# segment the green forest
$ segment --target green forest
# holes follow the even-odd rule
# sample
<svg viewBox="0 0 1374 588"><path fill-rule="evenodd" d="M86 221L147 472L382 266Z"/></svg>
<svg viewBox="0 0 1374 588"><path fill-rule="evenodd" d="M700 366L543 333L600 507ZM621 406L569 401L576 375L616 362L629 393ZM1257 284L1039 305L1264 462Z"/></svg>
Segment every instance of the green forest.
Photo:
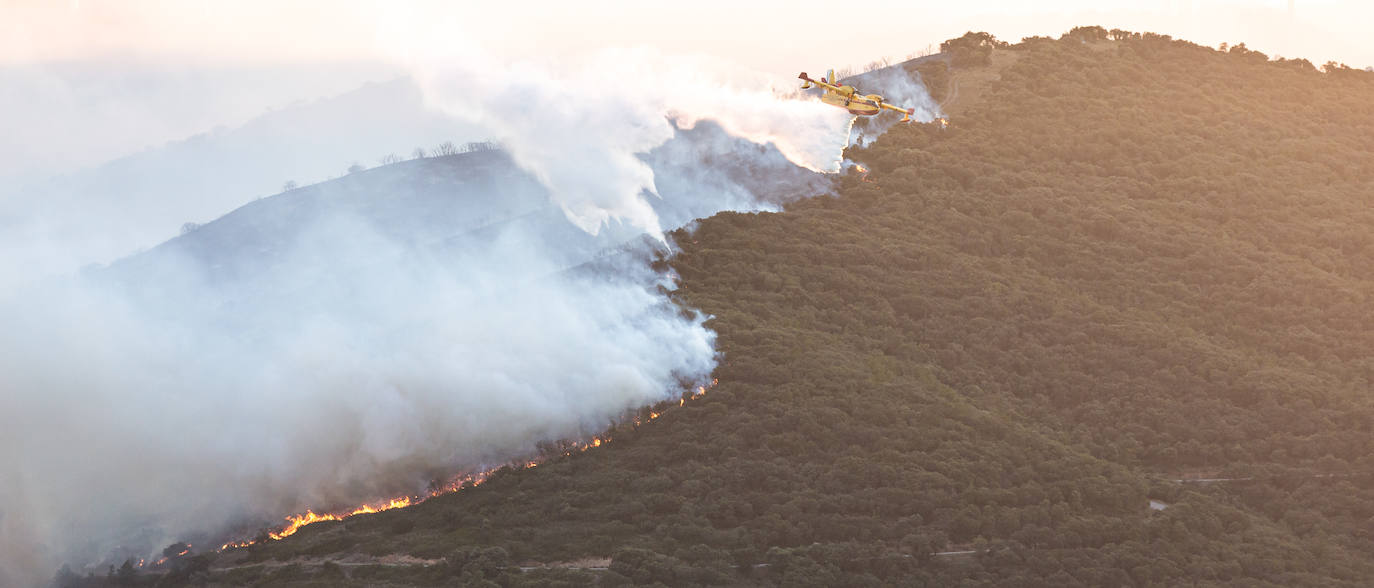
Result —
<svg viewBox="0 0 1374 588"><path fill-rule="evenodd" d="M722 360L711 392L638 427L621 427L610 444L531 468L502 470L483 485L395 511L312 525L283 541L182 558L168 574L59 579L59 583L144 585L853 586L1367 586L1374 575L1374 75L1340 65L1274 59L1240 45L1218 49L1156 35L1088 27L1011 44L978 33L945 42L940 57L903 64L948 105L950 124L897 125L868 147L845 153L871 171L843 174L833 195L801 200L778 214L719 214L673 236L683 251L666 261L682 277L678 300L711 316ZM429 565L341 565L348 554L411 556Z"/></svg>

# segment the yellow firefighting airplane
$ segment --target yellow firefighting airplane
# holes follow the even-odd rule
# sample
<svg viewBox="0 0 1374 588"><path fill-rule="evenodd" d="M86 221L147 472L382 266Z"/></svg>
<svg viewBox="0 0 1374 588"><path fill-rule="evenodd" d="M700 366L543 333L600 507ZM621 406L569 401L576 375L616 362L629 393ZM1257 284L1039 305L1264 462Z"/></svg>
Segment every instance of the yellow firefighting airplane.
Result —
<svg viewBox="0 0 1374 588"><path fill-rule="evenodd" d="M862 116L873 116L885 109L903 113L902 122L911 122L910 115L914 113L914 109L902 108L883 102L883 97L876 94L861 95L855 87L847 85L841 86L834 85L834 69L828 71L828 78L824 77L818 81L811 78L803 71L798 78L804 81L802 89L809 89L814 85L826 89L820 100L825 103L847 109L852 114Z"/></svg>

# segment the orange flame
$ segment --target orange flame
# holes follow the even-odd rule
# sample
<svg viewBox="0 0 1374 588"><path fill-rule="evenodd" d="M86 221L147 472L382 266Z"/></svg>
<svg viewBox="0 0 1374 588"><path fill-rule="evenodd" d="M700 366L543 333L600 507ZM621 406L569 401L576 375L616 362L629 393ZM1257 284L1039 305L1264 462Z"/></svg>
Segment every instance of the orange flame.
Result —
<svg viewBox="0 0 1374 588"><path fill-rule="evenodd" d="M272 540L279 540L293 534L302 527L311 524L324 521L340 520L341 517L331 514L319 515L308 509L304 515L296 515L285 517L289 524L278 532L267 534Z"/></svg>
<svg viewBox="0 0 1374 588"><path fill-rule="evenodd" d="M873 183L868 177L870 170L865 166L861 164L856 163L853 168L860 173L860 181L864 182Z"/></svg>
<svg viewBox="0 0 1374 588"><path fill-rule="evenodd" d="M456 476L441 486L431 490L424 496L401 496L378 502L364 504L352 509L319 514L309 509L305 513L284 517L288 524L275 531L267 532L266 537L271 540L280 540L294 534L302 527L324 521L337 521L353 516L374 513L407 507L433 497L456 492L480 485L504 465L487 470ZM570 456L575 452L584 452L590 449L600 447L612 440L608 434L592 436L588 441L573 442L564 446L570 448L562 452L562 456ZM514 463L509 465L526 469L537 467L554 456L538 456L527 461ZM707 391L718 384L718 379L713 379L709 384L697 387L690 396L690 400L696 400L706 395ZM229 541L221 545L220 551L254 545L258 540ZM648 421L660 418L663 413L651 409L648 413ZM684 406L689 397L680 397L678 407ZM631 422L636 427L643 423L638 417ZM189 548L177 556L189 552Z"/></svg>

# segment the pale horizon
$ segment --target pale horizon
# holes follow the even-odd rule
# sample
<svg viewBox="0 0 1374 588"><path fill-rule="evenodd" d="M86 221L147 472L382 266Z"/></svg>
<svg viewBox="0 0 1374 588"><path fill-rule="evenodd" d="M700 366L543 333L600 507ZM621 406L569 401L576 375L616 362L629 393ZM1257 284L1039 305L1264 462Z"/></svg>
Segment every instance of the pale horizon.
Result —
<svg viewBox="0 0 1374 588"><path fill-rule="evenodd" d="M866 3L863 15L838 9L834 3L811 0L775 5L704 0L685 10L658 4L624 6L605 0L572 4L533 0L517 12L431 1L405 2L301 0L281 6L265 2L67 0L63 1L0 0L0 83L0 109L25 115L0 118L0 133L18 139L0 147L0 182L31 181L92 166L218 128L232 128L287 105L343 94L366 84L408 76L415 60L479 60L498 64L563 60L610 49L650 49L664 55L701 56L787 84L800 71L861 68L883 60L895 62L936 51L940 42L973 31L987 31L1010 43L1028 36L1057 36L1076 26L1091 25L1161 33L1209 46L1241 43L1269 55L1306 58L1318 67L1332 59L1360 69L1374 64L1374 46L1362 43L1364 23L1374 22L1374 7L1357 3L1309 0L1169 0L1150 4L1072 0L1028 5L1004 0L933 7L883 0Z"/></svg>
<svg viewBox="0 0 1374 588"><path fill-rule="evenodd" d="M308 0L280 7L264 2L196 2L71 0L67 2L10 1L0 41L0 65L27 65L67 61L115 60L213 66L278 64L290 62L395 60L397 55L389 40L396 28L426 36L431 42L473 46L504 59L531 59L554 53L581 52L609 47L653 47L670 53L698 53L729 58L762 72L826 66L857 67L882 58L898 59L934 48L939 42L971 30L987 31L1011 43L1032 35L1056 36L1077 25L1092 25L1162 33L1206 45L1243 42L1272 56L1303 57L1319 65L1331 59L1361 68L1374 63L1374 48L1359 42L1374 8L1354 2L1178 0L1151 3L1062 1L1033 4L999 1L924 8L894 1L866 2L863 16L836 9L834 3L815 1L765 5L710 1L693 3L690 12L657 5L624 6L602 0L579 3L532 2L517 14L438 2L387 3L374 1L328 2Z"/></svg>

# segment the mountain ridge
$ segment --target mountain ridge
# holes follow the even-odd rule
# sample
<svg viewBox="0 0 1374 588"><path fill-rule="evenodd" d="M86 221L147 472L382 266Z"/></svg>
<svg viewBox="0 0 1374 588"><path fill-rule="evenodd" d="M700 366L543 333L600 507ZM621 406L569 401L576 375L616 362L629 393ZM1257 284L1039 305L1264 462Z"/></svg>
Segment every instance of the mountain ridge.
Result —
<svg viewBox="0 0 1374 588"><path fill-rule="evenodd" d="M1374 573L1367 522L1374 513L1374 480L1369 476L1374 407L1369 396L1373 325L1360 309L1374 295L1367 201L1374 157L1373 75L1260 59L1247 50L1220 51L1160 36L1082 27L1057 39L1033 38L1011 46L974 33L945 47L952 59L918 64L933 89L957 87L935 81L971 75L977 85L950 125L903 126L846 155L871 171L840 176L836 196L795 201L781 214L719 214L675 235L683 250L666 262L683 277L677 300L710 314L722 357L712 393L604 446L528 470L505 470L481 486L406 509L304 528L288 540L186 559L166 579L217 584L497 585L1044 585L1358 586ZM329 567L349 555L409 554L432 565ZM1181 485L1172 474L1201 470L1226 471L1227 482ZM611 558L605 569L543 566L588 557ZM1286 85L1309 91L1274 93Z"/></svg>

